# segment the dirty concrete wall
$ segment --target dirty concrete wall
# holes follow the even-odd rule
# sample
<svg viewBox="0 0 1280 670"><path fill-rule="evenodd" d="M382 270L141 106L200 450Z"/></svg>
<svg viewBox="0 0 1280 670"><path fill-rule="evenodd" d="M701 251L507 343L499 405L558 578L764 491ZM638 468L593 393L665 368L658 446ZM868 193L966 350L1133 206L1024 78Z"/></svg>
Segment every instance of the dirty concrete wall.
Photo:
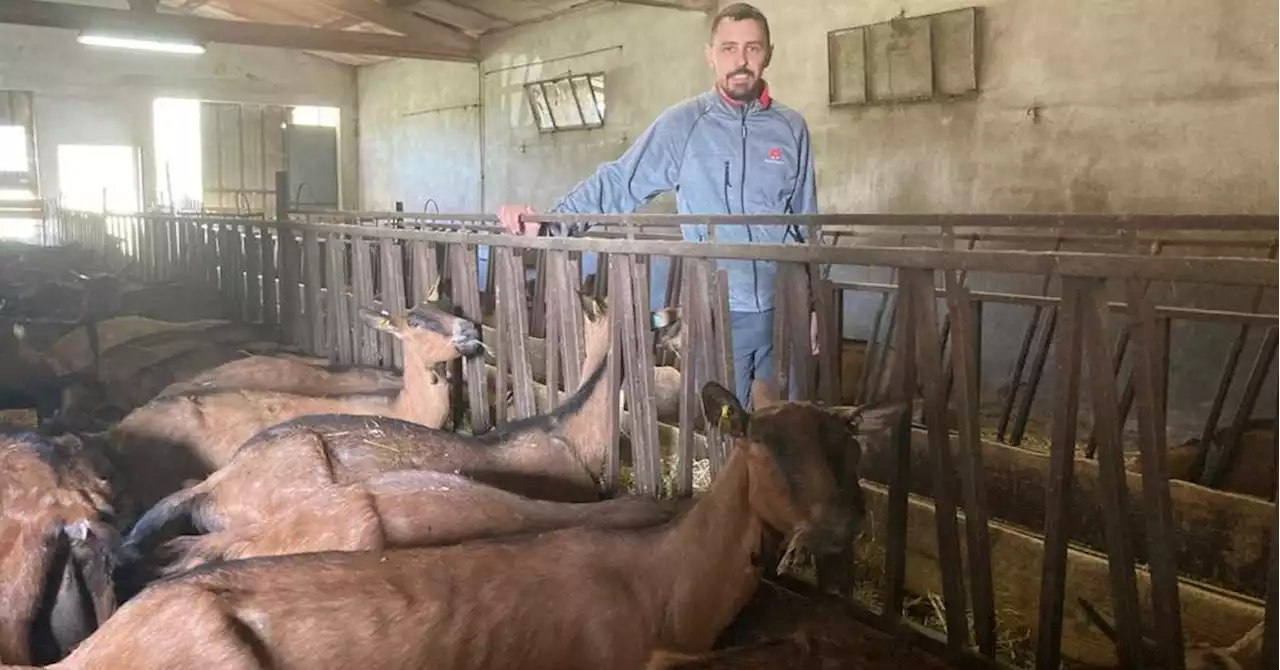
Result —
<svg viewBox="0 0 1280 670"><path fill-rule="evenodd" d="M1267 2L1218 3L1096 0L1066 3L1038 0L973 3L936 0L858 2L755 0L770 19L777 51L768 75L777 97L803 112L814 136L820 206L823 212L1068 212L1273 213L1277 212L1277 5ZM904 10L909 17L973 5L981 5L978 34L980 95L975 100L856 108L832 108L827 103L826 32L888 20ZM1172 332L1171 439L1195 432L1208 410L1222 362L1236 330L1228 325L1181 324ZM1028 308L994 306L987 311L984 333L984 387L991 396L1001 394L1030 313ZM1171 302L1247 311L1252 295L1233 289L1190 295L1159 284L1151 293ZM878 300L847 297L845 335L866 336ZM973 277L974 288L1039 292L1039 278ZM1274 415L1274 372L1257 410L1262 415ZM1037 414L1047 419L1052 369L1037 399ZM887 272L836 272L843 278L887 280ZM1260 334L1255 334L1241 366L1247 371ZM1263 302L1275 311L1274 291ZM1242 374L1228 409L1245 382Z"/></svg>
<svg viewBox="0 0 1280 670"><path fill-rule="evenodd" d="M841 3L818 0L755 0L770 18L777 52L767 76L778 99L804 113L814 138L820 207L823 212L1206 212L1275 213L1277 205L1277 88L1276 5L1260 2L1206 4L1191 1L1023 0L983 3L979 27L979 95L975 100L859 108L828 107L826 39L829 30L888 20L901 10L912 16L968 6L948 0ZM706 23L704 14L608 5L486 38L482 78L483 209L493 212L502 202L528 202L546 208L601 161L618 156L661 110L711 85L700 51ZM1177 356L1170 391L1174 440L1194 431L1207 410L1233 330L1229 325L1179 325L1173 332L1173 351L1197 353ZM604 69L609 113L603 130L541 135L536 129L519 85L534 78ZM984 391L1000 395L1030 311L1021 307L992 307L986 313L984 336ZM877 303L868 296L846 298L845 336L865 338ZM1038 292L1039 279L973 276L974 287ZM1197 304L1224 309L1247 309L1250 296L1228 289L1198 296ZM887 273L846 270L835 278L885 280ZM1274 407L1274 375L1258 407ZM1156 286L1157 295L1187 297L1166 286ZM649 209L669 212L670 199L662 199ZM1041 392L1036 407L1042 415L1050 393ZM1256 335L1243 359L1251 363ZM1274 309L1274 291L1263 302Z"/></svg>
<svg viewBox="0 0 1280 670"><path fill-rule="evenodd" d="M539 208L549 208L580 180L593 172L600 163L618 157L664 109L707 88L710 84L702 54L707 18L705 14L617 4L575 12L552 21L506 31L483 41L484 156L485 206L491 212L505 202L529 203ZM605 72L606 119L604 129L543 133L538 132L522 84L569 73ZM667 196L651 204L647 211L674 211L674 200Z"/></svg>
<svg viewBox="0 0 1280 670"><path fill-rule="evenodd" d="M62 144L128 144L142 150L143 197L150 197L156 183L152 156L152 100L157 97L187 97L214 101L336 106L341 109L340 150L341 178L345 202L354 207L358 196L356 128L356 83L355 68L302 53L277 49L211 44L204 55L193 57L85 48L75 42L76 32L2 24L0 28L0 88L33 91L42 191L49 198L57 194L57 145Z"/></svg>
<svg viewBox="0 0 1280 670"><path fill-rule="evenodd" d="M441 212L473 212L481 209L479 69L475 64L397 60L359 68L361 207L370 210L389 210L400 200L408 211L427 211L430 199Z"/></svg>

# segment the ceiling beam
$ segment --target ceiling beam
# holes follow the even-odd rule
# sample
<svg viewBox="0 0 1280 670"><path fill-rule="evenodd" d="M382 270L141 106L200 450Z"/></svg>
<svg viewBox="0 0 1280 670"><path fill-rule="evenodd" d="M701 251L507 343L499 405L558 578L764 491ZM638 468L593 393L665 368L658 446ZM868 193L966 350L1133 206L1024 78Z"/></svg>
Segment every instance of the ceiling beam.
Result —
<svg viewBox="0 0 1280 670"><path fill-rule="evenodd" d="M132 11L107 9L38 0L0 0L0 22L83 31L90 30L112 31L155 38L184 38L198 41L271 47L308 51L324 51L422 59L473 62L478 59L478 49L473 40L469 46L444 45L417 38L366 32L334 30L214 19L158 13L147 15Z"/></svg>
<svg viewBox="0 0 1280 670"><path fill-rule="evenodd" d="M387 6L417 13L439 22L451 25L472 34L479 34L494 28L508 27L510 23L469 7L462 6L446 0L386 0Z"/></svg>
<svg viewBox="0 0 1280 670"><path fill-rule="evenodd" d="M158 4L158 0L128 0L129 9L133 11L148 13L152 13L155 12Z"/></svg>
<svg viewBox="0 0 1280 670"><path fill-rule="evenodd" d="M717 4L715 0L615 0L623 4L631 4L688 11L693 11L709 13L715 10Z"/></svg>
<svg viewBox="0 0 1280 670"><path fill-rule="evenodd" d="M446 48L467 50L475 48L475 40L460 32L418 16L411 12L387 7L374 0L312 0L317 4L358 18L417 39L431 42Z"/></svg>

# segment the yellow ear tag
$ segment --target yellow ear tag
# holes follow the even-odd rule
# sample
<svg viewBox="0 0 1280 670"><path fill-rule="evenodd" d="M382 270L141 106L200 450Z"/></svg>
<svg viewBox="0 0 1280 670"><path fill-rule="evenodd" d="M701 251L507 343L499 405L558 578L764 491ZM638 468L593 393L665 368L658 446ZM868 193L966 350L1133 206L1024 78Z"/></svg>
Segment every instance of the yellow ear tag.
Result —
<svg viewBox="0 0 1280 670"><path fill-rule="evenodd" d="M383 328L389 328L391 327L391 323L389 319L384 318L381 322L380 326Z"/></svg>
<svg viewBox="0 0 1280 670"><path fill-rule="evenodd" d="M727 432L730 427L730 415L731 409L727 406L722 406L719 419L718 425L720 432Z"/></svg>

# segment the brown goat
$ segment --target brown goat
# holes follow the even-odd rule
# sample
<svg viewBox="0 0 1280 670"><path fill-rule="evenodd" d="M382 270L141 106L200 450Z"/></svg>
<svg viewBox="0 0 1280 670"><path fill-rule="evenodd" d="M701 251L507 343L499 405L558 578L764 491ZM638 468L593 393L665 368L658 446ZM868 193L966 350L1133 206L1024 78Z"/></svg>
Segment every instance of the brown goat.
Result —
<svg viewBox="0 0 1280 670"><path fill-rule="evenodd" d="M338 414L396 417L431 427L441 427L448 415L448 386L433 369L437 364L481 351L476 328L471 322L424 303L404 316L390 318L362 308L359 315L371 327L395 334L404 344L405 372L403 390L391 397L381 394L323 397L267 391L233 390L201 390L159 398L133 412L109 432L107 440L112 459L127 478L131 505L144 508L179 489L185 480L200 479L226 464L239 447L261 430L300 416Z"/></svg>
<svg viewBox="0 0 1280 670"><path fill-rule="evenodd" d="M459 474L529 497L564 502L586 502L600 499L598 479L603 470L609 422L606 417L607 385L603 383L612 330L601 305L589 303L585 365L593 366L588 378L563 404L550 413L512 422L497 430L478 436L440 431L396 419L348 415L306 416L271 427L247 442L225 466L199 484L171 494L146 513L131 529L127 544L136 549L175 518L189 513L200 529L207 532L249 527L289 513L297 499L386 472L405 470L429 470Z"/></svg>
<svg viewBox="0 0 1280 670"><path fill-rule="evenodd" d="M11 663L50 662L66 654L115 610L110 549L117 544L114 532L101 518L110 512L108 486L98 475L88 453L81 449L73 437L56 441L31 433L0 434L0 661Z"/></svg>
<svg viewBox="0 0 1280 670"><path fill-rule="evenodd" d="M1246 670L1263 667L1262 651L1265 622L1261 621L1228 647L1193 646L1185 650L1184 663L1186 670ZM1113 624L1105 617L1087 600L1079 599L1078 603L1091 623L1114 643L1118 645L1118 636ZM1166 667L1161 660L1164 656L1155 642L1143 637L1142 643L1143 667L1150 668Z"/></svg>
<svg viewBox="0 0 1280 670"><path fill-rule="evenodd" d="M708 493L675 521L655 528L629 531L575 528L426 549L306 554L212 564L158 583L124 607L56 669L113 668L184 670L188 668L363 668L370 670L445 667L457 670L588 670L643 667L654 648L687 653L706 652L760 582L755 557L765 527L786 534L795 549L826 554L850 542L865 511L835 479L843 460L858 460L857 425L888 424L894 412L837 411L799 403L781 404L748 416L727 389L710 383L702 391L705 415L718 417L734 444L733 453Z"/></svg>
<svg viewBox="0 0 1280 670"><path fill-rule="evenodd" d="M320 359L283 354L274 356L253 356L229 362L204 371L184 381L175 383L164 389L159 396L169 396L204 389L234 389L285 392L319 396L401 390L403 383L399 376L390 371L369 367L332 367Z"/></svg>
<svg viewBox="0 0 1280 670"><path fill-rule="evenodd" d="M1274 419L1251 419L1245 426L1232 461L1221 481L1220 490L1267 499L1273 499L1277 489L1277 458L1273 428L1275 423ZM1166 458L1169 479L1196 481L1199 474L1195 468L1201 447L1200 439L1192 439L1182 444L1169 446ZM1212 439L1213 447L1220 447L1226 443L1228 428L1217 430ZM1133 458L1125 466L1131 472L1141 473L1141 460Z"/></svg>
<svg viewBox="0 0 1280 670"><path fill-rule="evenodd" d="M850 614L848 602L844 598L816 593L810 588L787 579L772 581L766 579L732 623L717 639L717 651L708 654L696 655L657 651L650 658L645 670L744 670L780 668L807 670L895 670L899 668L934 670L951 667L894 637L860 622Z"/></svg>
<svg viewBox="0 0 1280 670"><path fill-rule="evenodd" d="M529 499L458 475L418 470L383 473L360 482L326 489L298 499L283 515L248 527L234 527L209 535L180 538L172 542L183 556L168 572L191 569L209 561L327 551L379 550L384 548L440 546L474 539L581 526L600 528L642 528L670 520L676 506L641 497L626 497L592 503L563 503Z"/></svg>

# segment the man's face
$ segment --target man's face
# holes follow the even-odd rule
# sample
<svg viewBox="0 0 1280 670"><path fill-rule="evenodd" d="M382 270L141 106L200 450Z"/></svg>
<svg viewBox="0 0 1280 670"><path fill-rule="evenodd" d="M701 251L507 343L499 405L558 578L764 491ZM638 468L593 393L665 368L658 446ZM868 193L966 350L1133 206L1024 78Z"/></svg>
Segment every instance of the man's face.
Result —
<svg viewBox="0 0 1280 670"><path fill-rule="evenodd" d="M769 52L769 47L763 26L759 21L752 19L739 20L725 19L720 22L706 50L706 57L715 74L717 87L732 100L743 101L753 99L758 95Z"/></svg>

